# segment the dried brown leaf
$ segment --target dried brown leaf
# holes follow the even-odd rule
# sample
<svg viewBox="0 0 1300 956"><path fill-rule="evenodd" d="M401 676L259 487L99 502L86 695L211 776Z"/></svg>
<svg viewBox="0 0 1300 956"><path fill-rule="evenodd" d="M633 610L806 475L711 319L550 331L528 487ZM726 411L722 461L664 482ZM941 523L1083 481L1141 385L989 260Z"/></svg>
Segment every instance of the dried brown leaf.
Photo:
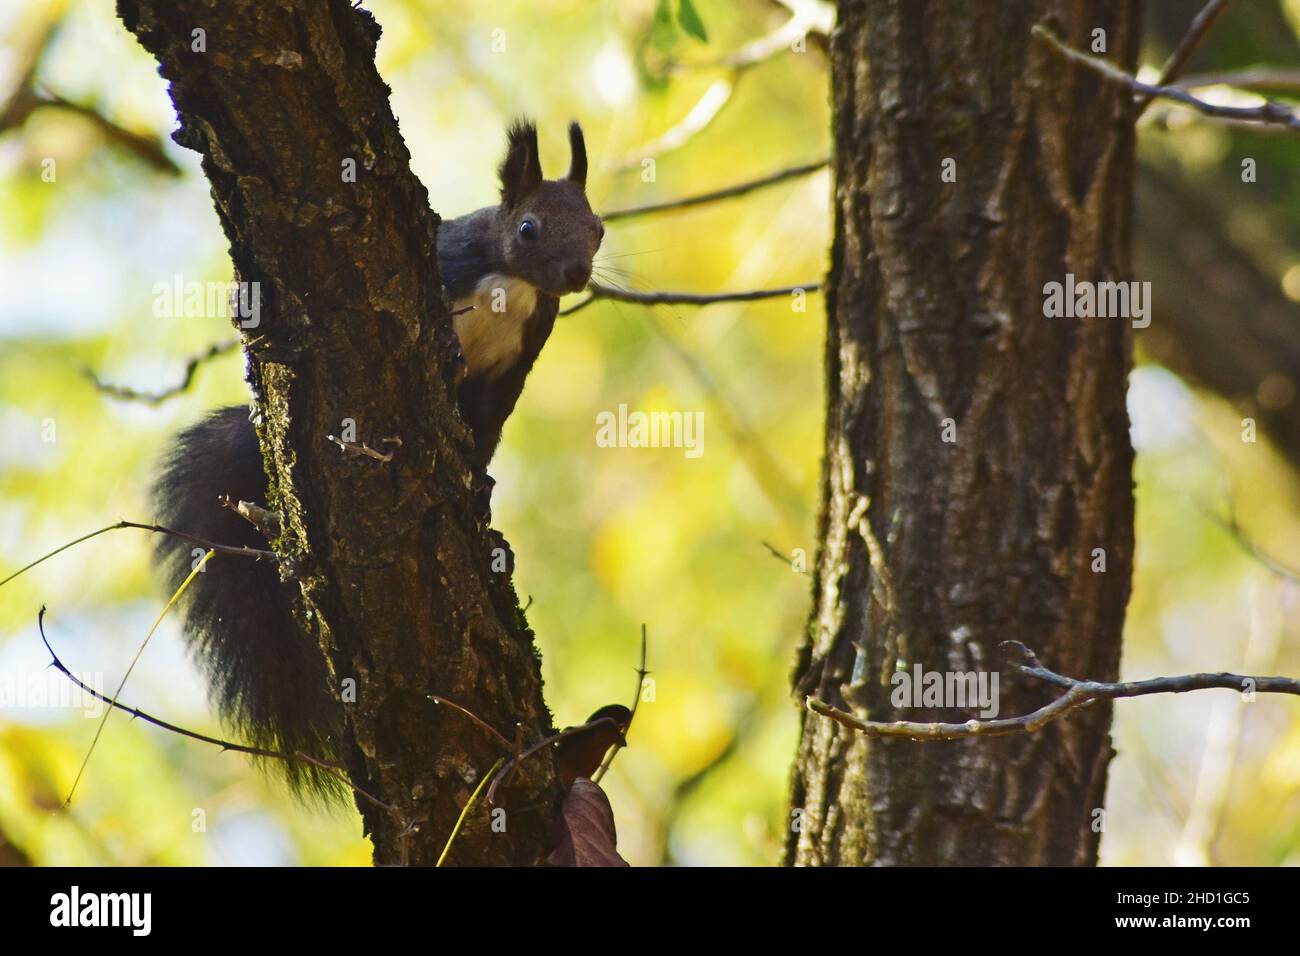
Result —
<svg viewBox="0 0 1300 956"><path fill-rule="evenodd" d="M624 867L628 865L618 854L614 816L608 799L601 788L586 778L578 778L565 798L557 823L557 837L555 848L547 859L550 864L557 866L599 867Z"/></svg>

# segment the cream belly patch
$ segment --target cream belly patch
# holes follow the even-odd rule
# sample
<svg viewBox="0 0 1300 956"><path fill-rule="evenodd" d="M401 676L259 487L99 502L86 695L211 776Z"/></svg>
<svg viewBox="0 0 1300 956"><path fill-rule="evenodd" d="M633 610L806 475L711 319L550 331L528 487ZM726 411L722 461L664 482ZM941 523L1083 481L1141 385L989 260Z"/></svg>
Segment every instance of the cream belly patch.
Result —
<svg viewBox="0 0 1300 956"><path fill-rule="evenodd" d="M534 311L537 303L537 289L523 280L492 272L482 278L471 294L462 297L453 304L453 311L473 306L471 310L454 316L453 325L464 355L470 377L497 377L514 364L522 350L525 324Z"/></svg>

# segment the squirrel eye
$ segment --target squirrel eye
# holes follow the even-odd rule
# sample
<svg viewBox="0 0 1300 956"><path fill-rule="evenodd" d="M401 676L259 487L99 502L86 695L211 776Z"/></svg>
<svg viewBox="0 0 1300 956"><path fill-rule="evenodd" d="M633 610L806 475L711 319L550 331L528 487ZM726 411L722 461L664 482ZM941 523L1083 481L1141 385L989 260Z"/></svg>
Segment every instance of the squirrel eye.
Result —
<svg viewBox="0 0 1300 956"><path fill-rule="evenodd" d="M520 237L526 240L532 240L538 238L538 227L535 221L528 219L524 219L520 224L518 230Z"/></svg>

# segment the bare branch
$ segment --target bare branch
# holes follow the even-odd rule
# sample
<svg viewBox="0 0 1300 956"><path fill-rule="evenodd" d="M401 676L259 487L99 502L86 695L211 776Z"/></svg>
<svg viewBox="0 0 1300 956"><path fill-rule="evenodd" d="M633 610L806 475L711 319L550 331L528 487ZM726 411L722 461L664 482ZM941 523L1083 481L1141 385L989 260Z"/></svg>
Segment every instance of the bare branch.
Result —
<svg viewBox="0 0 1300 956"><path fill-rule="evenodd" d="M640 168L645 160L659 157L668 152L681 148L711 124L732 100L736 85L744 70L734 69L727 77L718 79L707 88L696 103L683 118L654 140L635 152L624 157L612 165L611 171L618 172Z"/></svg>
<svg viewBox="0 0 1300 956"><path fill-rule="evenodd" d="M1206 518L1226 532L1238 546L1273 574L1294 584L1300 584L1300 571L1290 567L1258 546L1253 539L1248 536L1239 524L1234 507L1230 503L1227 517L1220 517L1204 507L1202 511Z"/></svg>
<svg viewBox="0 0 1300 956"><path fill-rule="evenodd" d="M511 752L513 748L511 742L494 728L465 707L439 695L429 694L426 698L436 703L451 707L465 716L500 742L507 752Z"/></svg>
<svg viewBox="0 0 1300 956"><path fill-rule="evenodd" d="M1219 16L1226 10L1229 0L1211 0L1193 20L1187 32L1162 67L1157 84L1159 86L1169 85L1181 75L1183 69L1195 50ZM1152 99L1152 95L1144 93L1135 98L1136 118L1140 118Z"/></svg>
<svg viewBox="0 0 1300 956"><path fill-rule="evenodd" d="M806 35L810 44L822 57L829 58L830 34L834 29L836 16L834 5L828 2L822 3L817 0L761 0L761 5L768 8L785 10L795 17L801 17L810 23Z"/></svg>
<svg viewBox="0 0 1300 956"><path fill-rule="evenodd" d="M830 160L823 158L818 160L786 168L759 178L705 193L673 200L613 210L602 214L601 218L606 222L667 211L682 209L746 194L762 188L816 172L828 166Z"/></svg>
<svg viewBox="0 0 1300 956"><path fill-rule="evenodd" d="M43 628L43 622L47 609L43 605L38 614L38 629L41 639L52 658L51 665L85 693L110 706L164 730L205 743L217 746L223 750L256 756L291 761L295 759L292 755L214 737L184 728L153 716L137 708L126 705L86 684L72 673L53 650Z"/></svg>
<svg viewBox="0 0 1300 956"><path fill-rule="evenodd" d="M442 696L429 694L426 699L451 707L468 718L495 739L512 757L503 767L487 792L488 803L495 803L496 790L520 764L536 754L561 741L597 728L612 727L619 729L618 741L591 779L597 784L620 748L626 745L626 734L630 727L638 706L644 681L649 672L646 667L647 640L646 627L642 624L640 664L637 668L637 685L633 704L628 710L627 721L621 721L609 716L594 716L584 724L568 728L544 738L524 751L520 741L513 744L501 733L468 709Z"/></svg>
<svg viewBox="0 0 1300 956"><path fill-rule="evenodd" d="M650 673L646 667L647 647L647 633L646 626L643 622L641 629L641 638L640 661L637 671L637 683L632 704L626 726L622 728L622 733L616 743L591 779L593 783L598 784L612 763L619 750L626 746L626 735L630 728L638 708L645 680Z"/></svg>
<svg viewBox="0 0 1300 956"><path fill-rule="evenodd" d="M204 571L208 561L214 556L215 552L209 549L198 562L194 564L189 574L174 592L160 612L154 623L138 647L123 675L113 696L114 701L120 696L134 670L165 617L179 601L194 580ZM70 805L79 783L88 768L90 760L105 729L112 712L111 706L103 715L80 767L70 786L64 805ZM38 616L38 626L44 610L42 607L42 614Z"/></svg>
<svg viewBox="0 0 1300 956"><path fill-rule="evenodd" d="M1066 692L1048 704L1020 717L983 720L973 719L960 723L902 721L882 722L865 720L812 697L805 699L808 709L869 737L884 738L903 738L926 741L998 736L1036 731L1074 710L1099 701L1167 693L1182 693L1206 689L1232 689L1240 692L1279 693L1300 696L1300 678L1246 676L1230 673L1201 673L1131 682L1107 682L1081 681L1058 674L1044 667L1031 650L1019 641L1005 641L999 646L1020 651L1026 662L1010 665L1018 672L1061 688Z"/></svg>
<svg viewBox="0 0 1300 956"><path fill-rule="evenodd" d="M435 868L442 867L471 809L476 806L486 784L503 764L505 758L499 758L481 779L462 809L453 829L447 840L442 853L435 864Z"/></svg>
<svg viewBox="0 0 1300 956"><path fill-rule="evenodd" d="M507 762L488 790L487 799L489 803L495 804L495 796L497 789L522 762L560 741L576 735L585 733L597 727L618 726L618 722L610 717L600 717L579 725L567 728L543 739Z"/></svg>
<svg viewBox="0 0 1300 956"><path fill-rule="evenodd" d="M1219 85L1224 85L1251 91L1269 90L1296 94L1300 92L1300 69L1272 67L1255 67L1242 70L1195 74L1185 76L1173 85L1186 89Z"/></svg>
<svg viewBox="0 0 1300 956"><path fill-rule="evenodd" d="M50 664L84 692L115 709L120 710L161 729L201 742L214 745L225 751L242 753L254 756L291 762L300 761L308 763L336 777L352 790L381 808L393 813L395 809L354 786L338 764L320 760L299 752L293 754L256 747L214 737L184 728L153 716L139 709L122 703L87 685L71 672L54 651L43 629L43 622L46 610L43 605L38 614L38 631L43 642L52 659Z"/></svg>
<svg viewBox="0 0 1300 956"><path fill-rule="evenodd" d="M56 15L47 21L33 41L17 54L16 68L9 72L18 78L10 93L0 103L0 135L23 126L34 113L46 109L60 109L88 120L100 133L108 144L122 148L158 171L173 176L179 176L182 170L166 153L161 142L156 136L136 132L119 125L93 107L70 101L59 95L37 87L35 77L42 60L62 26L64 16ZM7 37L6 43L14 46L14 37Z"/></svg>
<svg viewBox="0 0 1300 956"><path fill-rule="evenodd" d="M239 346L238 340L233 339L215 343L203 352L193 355L187 360L181 380L178 384L159 392L143 392L124 386L104 382L89 368L82 370L98 390L114 398L156 405L189 389L200 366L209 360L234 350Z"/></svg>
<svg viewBox="0 0 1300 956"><path fill-rule="evenodd" d="M345 440L334 435L330 434L326 436L327 440L337 445L345 452L353 455L364 456L383 463L392 462L395 452L381 453L364 443L358 443ZM382 438L380 442L400 447L402 443L400 438L394 437Z"/></svg>
<svg viewBox="0 0 1300 956"><path fill-rule="evenodd" d="M132 155L158 172L175 177L181 176L183 170L165 151L163 143L155 136L134 131L118 124L100 112L95 107L70 101L60 95L36 90L33 109L49 108L60 109L88 120L102 135L107 143L117 147Z"/></svg>
<svg viewBox="0 0 1300 956"><path fill-rule="evenodd" d="M794 561L782 553L777 548L767 541L763 540L758 543L765 549L777 560L789 568L797 573L806 575L809 572L794 567Z"/></svg>
<svg viewBox="0 0 1300 956"><path fill-rule="evenodd" d="M711 60L675 64L673 70L677 72L712 67L724 67L740 70L756 66L787 52L802 52L801 45L811 39L816 43L818 38L824 41L834 26L834 11L831 7L811 2L789 5L791 15L784 24L767 34L744 44L739 50Z"/></svg>
<svg viewBox="0 0 1300 956"><path fill-rule="evenodd" d="M236 501L228 495L223 495L219 500L222 506L233 512L248 521L268 542L277 540L281 533L281 527L278 514L253 502L242 500Z"/></svg>
<svg viewBox="0 0 1300 956"><path fill-rule="evenodd" d="M1048 42L1060 55L1093 71L1110 82L1126 86L1136 93L1170 100L1191 108L1207 116L1242 122L1300 130L1300 116L1285 104L1274 100L1267 100L1259 106L1249 107L1222 106L1201 100L1179 87L1148 84L1141 81L1105 60L1073 48L1067 44L1048 27L1038 24L1031 29L1033 35Z"/></svg>
<svg viewBox="0 0 1300 956"><path fill-rule="evenodd" d="M81 536L49 552L19 569L0 581L1 587L43 562L76 545L110 531L127 528L133 528L172 536L191 543L199 547L219 553L237 556L278 560L280 556L276 552L248 547L224 545L184 532L179 531L156 524L148 524L123 520Z"/></svg>
<svg viewBox="0 0 1300 956"><path fill-rule="evenodd" d="M714 293L695 293L663 291L638 292L613 288L593 282L589 286L590 296L559 312L563 316L573 314L598 300L605 299L644 305L672 304L677 305L705 305L723 302L752 301L792 295L795 291L814 292L820 291L820 284L816 282L770 289Z"/></svg>
<svg viewBox="0 0 1300 956"><path fill-rule="evenodd" d="M780 4L791 13L790 18L774 32L745 44L740 50L713 60L669 65L669 73L715 67L725 68L726 73L709 86L683 118L654 140L616 162L610 168L616 172L639 168L644 161L683 147L709 126L733 100L740 80L748 70L786 52L794 52L800 41L810 41L825 52L829 33L834 24L834 11L831 7L809 2Z"/></svg>

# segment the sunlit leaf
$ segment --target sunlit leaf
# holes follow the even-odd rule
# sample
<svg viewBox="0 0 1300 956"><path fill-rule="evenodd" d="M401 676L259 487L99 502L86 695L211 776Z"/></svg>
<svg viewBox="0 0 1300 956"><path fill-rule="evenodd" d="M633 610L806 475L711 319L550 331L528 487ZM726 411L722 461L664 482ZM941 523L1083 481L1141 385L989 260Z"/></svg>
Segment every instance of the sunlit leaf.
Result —
<svg viewBox="0 0 1300 956"><path fill-rule="evenodd" d="M691 0L680 0L678 15L678 21L684 32L701 42L708 43L707 32L702 21Z"/></svg>

